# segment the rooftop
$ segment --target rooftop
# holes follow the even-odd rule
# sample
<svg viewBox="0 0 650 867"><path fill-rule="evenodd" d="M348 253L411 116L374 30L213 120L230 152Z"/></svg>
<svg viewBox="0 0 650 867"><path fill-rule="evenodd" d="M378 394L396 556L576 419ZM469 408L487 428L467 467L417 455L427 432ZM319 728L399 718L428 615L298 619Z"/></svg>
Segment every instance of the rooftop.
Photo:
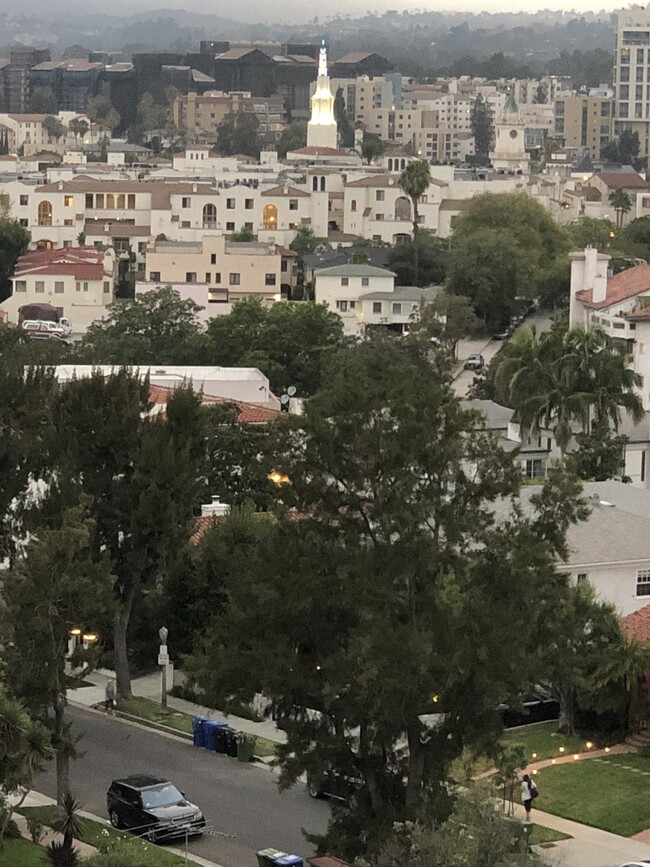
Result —
<svg viewBox="0 0 650 867"><path fill-rule="evenodd" d="M629 614L621 619L621 626L624 634L629 641L636 641L645 644L650 644L650 604L638 610Z"/></svg>
<svg viewBox="0 0 650 867"><path fill-rule="evenodd" d="M604 185L611 189L630 189L647 190L650 185L641 175L635 172L605 172L593 175L590 181L597 177Z"/></svg>
<svg viewBox="0 0 650 867"><path fill-rule="evenodd" d="M603 309L650 290L650 265L640 265L621 272L608 278L607 282L606 297L604 301L594 303L592 299L593 289L589 288L577 292L575 297L589 307L596 310Z"/></svg>
<svg viewBox="0 0 650 867"><path fill-rule="evenodd" d="M335 266L317 269L315 272L316 277L324 276L333 277L380 277L385 278L392 277L396 277L395 273L389 270L366 264L341 264Z"/></svg>

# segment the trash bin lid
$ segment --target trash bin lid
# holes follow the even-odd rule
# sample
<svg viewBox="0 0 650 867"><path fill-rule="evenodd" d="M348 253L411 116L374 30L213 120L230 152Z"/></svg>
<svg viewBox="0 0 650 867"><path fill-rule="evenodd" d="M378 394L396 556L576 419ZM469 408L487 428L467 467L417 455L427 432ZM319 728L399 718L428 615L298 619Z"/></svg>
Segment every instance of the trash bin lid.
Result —
<svg viewBox="0 0 650 867"><path fill-rule="evenodd" d="M302 858L298 856L294 855L286 855L274 859L273 863L279 867L303 867L304 863Z"/></svg>
<svg viewBox="0 0 650 867"><path fill-rule="evenodd" d="M277 858L288 857L287 854L276 849L272 848L267 848L260 850L255 854L258 856L275 859Z"/></svg>
<svg viewBox="0 0 650 867"><path fill-rule="evenodd" d="M230 728L224 723L219 721L211 720L205 718L203 724L205 728L223 728L225 729Z"/></svg>

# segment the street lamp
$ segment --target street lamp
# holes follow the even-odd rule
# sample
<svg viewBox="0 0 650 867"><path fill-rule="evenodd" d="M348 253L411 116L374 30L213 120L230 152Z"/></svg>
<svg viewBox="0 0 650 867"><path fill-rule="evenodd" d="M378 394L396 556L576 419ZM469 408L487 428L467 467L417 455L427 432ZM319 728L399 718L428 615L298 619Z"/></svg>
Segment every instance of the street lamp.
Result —
<svg viewBox="0 0 650 867"><path fill-rule="evenodd" d="M166 627L162 626L159 630L160 646L159 645L158 663L161 667L161 704L163 708L167 709L167 666L169 663L169 658L167 645L168 631Z"/></svg>

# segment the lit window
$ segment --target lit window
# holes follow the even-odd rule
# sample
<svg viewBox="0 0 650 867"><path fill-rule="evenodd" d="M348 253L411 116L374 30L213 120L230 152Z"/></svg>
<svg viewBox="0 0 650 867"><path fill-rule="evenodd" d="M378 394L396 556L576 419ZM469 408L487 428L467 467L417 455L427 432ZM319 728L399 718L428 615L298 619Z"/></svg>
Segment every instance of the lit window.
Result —
<svg viewBox="0 0 650 867"><path fill-rule="evenodd" d="M64 206L67 207L73 207L74 205L74 197L70 195L65 195L64 198Z"/></svg>
<svg viewBox="0 0 650 867"><path fill-rule="evenodd" d="M639 597L650 596L650 569L646 570L637 570L636 587L636 596Z"/></svg>

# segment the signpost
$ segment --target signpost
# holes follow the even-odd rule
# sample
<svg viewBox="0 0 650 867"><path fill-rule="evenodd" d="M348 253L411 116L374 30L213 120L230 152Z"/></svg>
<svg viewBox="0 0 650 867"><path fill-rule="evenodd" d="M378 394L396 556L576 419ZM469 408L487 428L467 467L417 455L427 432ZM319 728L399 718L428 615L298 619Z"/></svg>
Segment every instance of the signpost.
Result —
<svg viewBox="0 0 650 867"><path fill-rule="evenodd" d="M167 708L167 667L169 663L169 657L167 644L168 630L164 625L159 631L160 642L158 658L158 663L161 667L161 688L162 692L161 699L162 708Z"/></svg>

